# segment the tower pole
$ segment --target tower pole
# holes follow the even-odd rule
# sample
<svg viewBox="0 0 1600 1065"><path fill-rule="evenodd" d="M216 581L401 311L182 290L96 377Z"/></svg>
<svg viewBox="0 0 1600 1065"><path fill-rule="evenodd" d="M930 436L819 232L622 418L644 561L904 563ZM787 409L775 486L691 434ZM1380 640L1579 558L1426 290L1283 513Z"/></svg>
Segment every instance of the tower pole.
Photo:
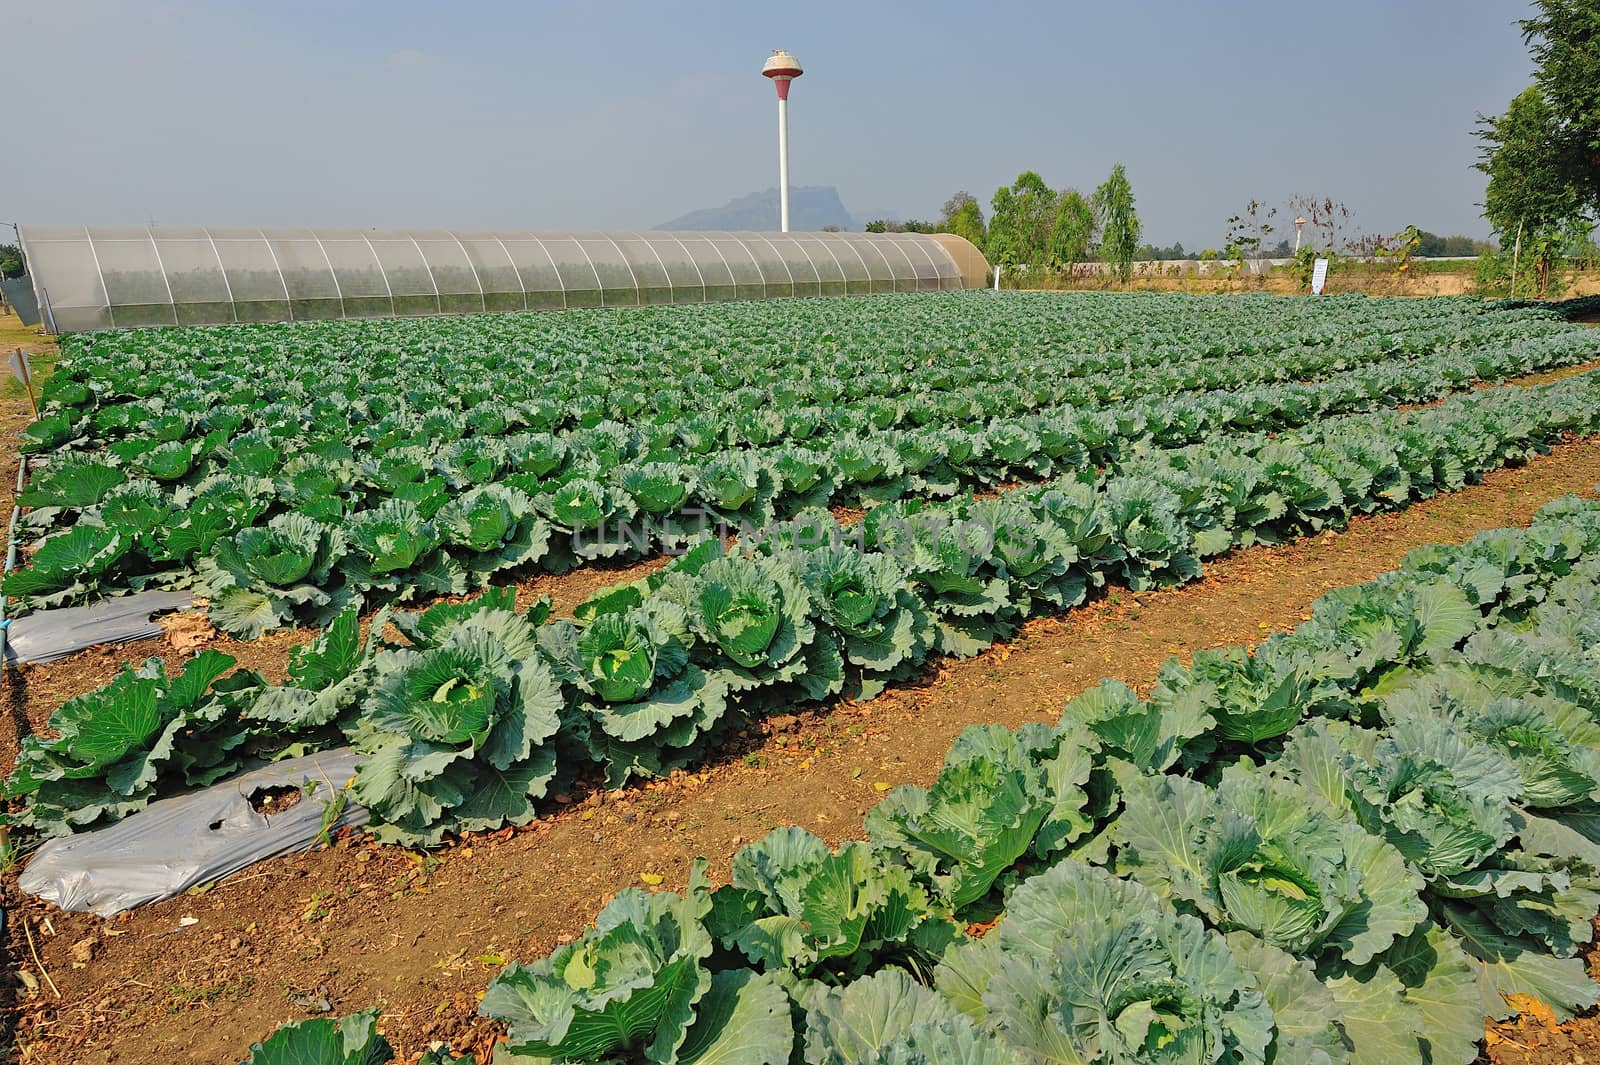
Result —
<svg viewBox="0 0 1600 1065"><path fill-rule="evenodd" d="M782 232L790 232L788 130L787 107L787 93L779 95L778 106L778 128L780 184L780 228Z"/></svg>
<svg viewBox="0 0 1600 1065"><path fill-rule="evenodd" d="M777 50L764 62L762 74L773 82L778 96L778 138L779 158L780 230L787 233L790 228L787 101L791 82L804 72L799 63L788 51Z"/></svg>

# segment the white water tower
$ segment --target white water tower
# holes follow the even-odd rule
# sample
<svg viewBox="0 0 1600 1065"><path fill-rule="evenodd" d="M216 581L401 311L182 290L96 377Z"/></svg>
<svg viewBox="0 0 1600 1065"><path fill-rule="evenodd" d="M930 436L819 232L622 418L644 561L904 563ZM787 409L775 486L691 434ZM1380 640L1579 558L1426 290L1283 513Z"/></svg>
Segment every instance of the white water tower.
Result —
<svg viewBox="0 0 1600 1065"><path fill-rule="evenodd" d="M780 188L780 228L782 232L789 232L789 196L787 105L790 82L804 73L796 57L783 50L776 50L764 63L762 74L773 81L778 94L778 121Z"/></svg>

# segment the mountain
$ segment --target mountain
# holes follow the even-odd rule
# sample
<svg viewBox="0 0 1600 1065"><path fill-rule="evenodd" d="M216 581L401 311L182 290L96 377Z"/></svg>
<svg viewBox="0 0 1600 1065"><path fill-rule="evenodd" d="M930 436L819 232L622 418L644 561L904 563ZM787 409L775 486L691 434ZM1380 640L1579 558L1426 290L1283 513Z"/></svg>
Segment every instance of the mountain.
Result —
<svg viewBox="0 0 1600 1065"><path fill-rule="evenodd" d="M722 206L695 210L654 228L661 230L711 230L716 231L739 230L773 231L779 228L780 200L776 187L737 198ZM791 229L798 231L818 231L830 225L850 231L860 228L843 204L835 187L829 186L791 187L790 204Z"/></svg>

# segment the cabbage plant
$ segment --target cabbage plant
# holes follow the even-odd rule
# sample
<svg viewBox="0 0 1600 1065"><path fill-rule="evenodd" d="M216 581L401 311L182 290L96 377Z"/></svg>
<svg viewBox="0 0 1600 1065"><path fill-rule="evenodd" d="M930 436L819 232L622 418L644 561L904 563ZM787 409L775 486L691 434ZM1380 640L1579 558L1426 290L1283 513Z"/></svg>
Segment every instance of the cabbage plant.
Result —
<svg viewBox="0 0 1600 1065"><path fill-rule="evenodd" d="M913 1065L958 1062L968 1065L1022 1065L1032 1059L982 1030L939 993L916 982L905 970L889 967L843 987L820 989L808 998L805 1019L804 1049L807 1065Z"/></svg>
<svg viewBox="0 0 1600 1065"><path fill-rule="evenodd" d="M714 892L707 926L722 946L743 956L751 965L768 972L786 972L831 983L861 975L887 958L936 957L959 932L905 868L882 864L868 844L853 840L832 852L822 840L798 827L785 827L737 850L732 862L732 882Z"/></svg>
<svg viewBox="0 0 1600 1065"><path fill-rule="evenodd" d="M338 527L326 525L304 514L293 512L276 516L263 526L251 526L216 541L211 555L199 563L200 577L211 601L210 614L218 627L251 640L291 619L297 611L319 612L342 606L341 597L331 590L329 576L347 549L344 534Z"/></svg>
<svg viewBox="0 0 1600 1065"><path fill-rule="evenodd" d="M12 570L0 585L5 595L18 597L28 604L49 607L84 598L134 547L134 538L120 529L82 523L52 535L39 544L28 559L28 567Z"/></svg>
<svg viewBox="0 0 1600 1065"><path fill-rule="evenodd" d="M949 956L936 977L941 988L971 988L963 998L971 1015L1027 1060L1140 1063L1190 1062L1265 1065L1274 1030L1273 1012L1254 977L1232 956L1224 939L1193 917L1175 914L1145 888L1068 858L1022 884L1011 895L1000 927L974 946Z"/></svg>
<svg viewBox="0 0 1600 1065"><path fill-rule="evenodd" d="M620 786L633 775L660 776L697 758L728 710L731 674L725 669L703 667L689 659L694 640L686 610L667 600L655 599L643 604L608 609L593 616L578 635L567 636L559 622L545 647L565 661L568 679L583 693L584 723L576 727L595 760L605 766L609 785Z"/></svg>
<svg viewBox="0 0 1600 1065"><path fill-rule="evenodd" d="M805 553L798 561L801 578L811 595L818 621L837 641L846 662L861 671L857 698L871 698L889 681L902 675L925 659L934 639L934 624L919 599L913 594L899 566L888 555L859 553L846 547L829 544Z"/></svg>
<svg viewBox="0 0 1600 1065"><path fill-rule="evenodd" d="M436 513L433 520L450 557L465 569L469 586L482 586L500 571L537 562L548 550L551 529L537 513L532 499L525 493L512 487L490 484L468 490L447 502Z"/></svg>
<svg viewBox="0 0 1600 1065"><path fill-rule="evenodd" d="M1337 809L1348 811L1370 832L1386 839L1426 877L1435 917L1463 943L1480 984L1498 994L1532 994L1563 1016L1595 1003L1595 990L1576 954L1593 936L1590 920L1600 903L1600 855L1580 828L1520 811L1515 801L1523 780L1517 766L1502 752L1473 738L1443 718L1410 715L1378 733L1335 722L1308 723L1295 733L1274 771L1285 773Z"/></svg>
<svg viewBox="0 0 1600 1065"><path fill-rule="evenodd" d="M673 1062L688 1033L695 1007L713 984L705 963L714 945L703 923L712 905L703 862L696 863L684 895L629 888L618 894L583 936L531 965L509 964L492 980L482 998L479 1014L507 1024L509 1052L551 1060L639 1060L655 1063Z"/></svg>
<svg viewBox="0 0 1600 1065"><path fill-rule="evenodd" d="M191 659L177 676L168 678L160 658L150 658L137 668L126 665L108 685L65 702L49 719L54 738L26 737L2 793L6 799L27 799L26 809L7 820L47 835L73 831L104 818L118 818L143 807L150 799L171 788L209 784L239 768L248 731L239 722L239 711L256 697L261 679L247 672L223 678L237 660L210 648Z"/></svg>
<svg viewBox="0 0 1600 1065"><path fill-rule="evenodd" d="M791 682L818 699L842 683L842 673L831 677L812 672L814 661L806 653L818 636L809 595L800 578L785 560L734 555L712 560L684 583L662 586L668 597L678 597L688 612L690 627L700 641L692 654L709 668L725 667L735 688L756 688Z"/></svg>
<svg viewBox="0 0 1600 1065"><path fill-rule="evenodd" d="M267 1038L249 1047L249 1057L240 1065L382 1065L394 1059L393 1047L376 1029L380 1010L373 1008L341 1018L313 1018L282 1025ZM430 1051L418 1065L444 1065L453 1060Z"/></svg>
<svg viewBox="0 0 1600 1065"><path fill-rule="evenodd" d="M865 827L875 849L891 861L903 864L958 914L986 897L997 880L1027 854L1040 861L1082 839L1108 810L1105 782L1090 783L1097 745L1087 732L1032 724L1014 732L999 726L971 726L956 739L934 784L928 788L904 786L893 789L867 814Z"/></svg>
<svg viewBox="0 0 1600 1065"><path fill-rule="evenodd" d="M376 831L382 838L423 843L437 842L445 832L525 823L535 816L534 801L542 797L557 768L553 739L559 727L564 703L559 683L539 651L532 619L511 613L493 599L477 609L460 611L446 617L427 648L386 650L373 661L374 678L353 734L357 748L368 756L356 775L352 794L384 824Z"/></svg>
<svg viewBox="0 0 1600 1065"><path fill-rule="evenodd" d="M1123 788L1124 809L1110 830L1117 872L1134 878L1180 908L1196 913L1221 931L1243 930L1286 952L1312 960L1327 953L1352 965L1364 964L1412 931L1427 915L1421 896L1423 881L1392 846L1330 808L1307 802L1302 789L1241 764L1225 769L1215 791L1193 780L1172 776L1146 777L1128 781Z"/></svg>

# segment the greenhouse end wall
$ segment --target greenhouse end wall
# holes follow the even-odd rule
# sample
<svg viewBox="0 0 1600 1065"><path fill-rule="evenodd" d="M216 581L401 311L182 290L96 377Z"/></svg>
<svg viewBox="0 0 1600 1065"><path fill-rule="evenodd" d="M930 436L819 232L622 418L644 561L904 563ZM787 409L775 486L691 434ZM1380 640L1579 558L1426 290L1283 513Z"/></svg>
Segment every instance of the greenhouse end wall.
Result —
<svg viewBox="0 0 1600 1065"><path fill-rule="evenodd" d="M711 302L731 300L949 290L984 286L987 268L979 251L957 236L915 234L613 231L505 232L430 230L28 227L19 229L36 294L60 333L112 328L425 315Z"/></svg>

